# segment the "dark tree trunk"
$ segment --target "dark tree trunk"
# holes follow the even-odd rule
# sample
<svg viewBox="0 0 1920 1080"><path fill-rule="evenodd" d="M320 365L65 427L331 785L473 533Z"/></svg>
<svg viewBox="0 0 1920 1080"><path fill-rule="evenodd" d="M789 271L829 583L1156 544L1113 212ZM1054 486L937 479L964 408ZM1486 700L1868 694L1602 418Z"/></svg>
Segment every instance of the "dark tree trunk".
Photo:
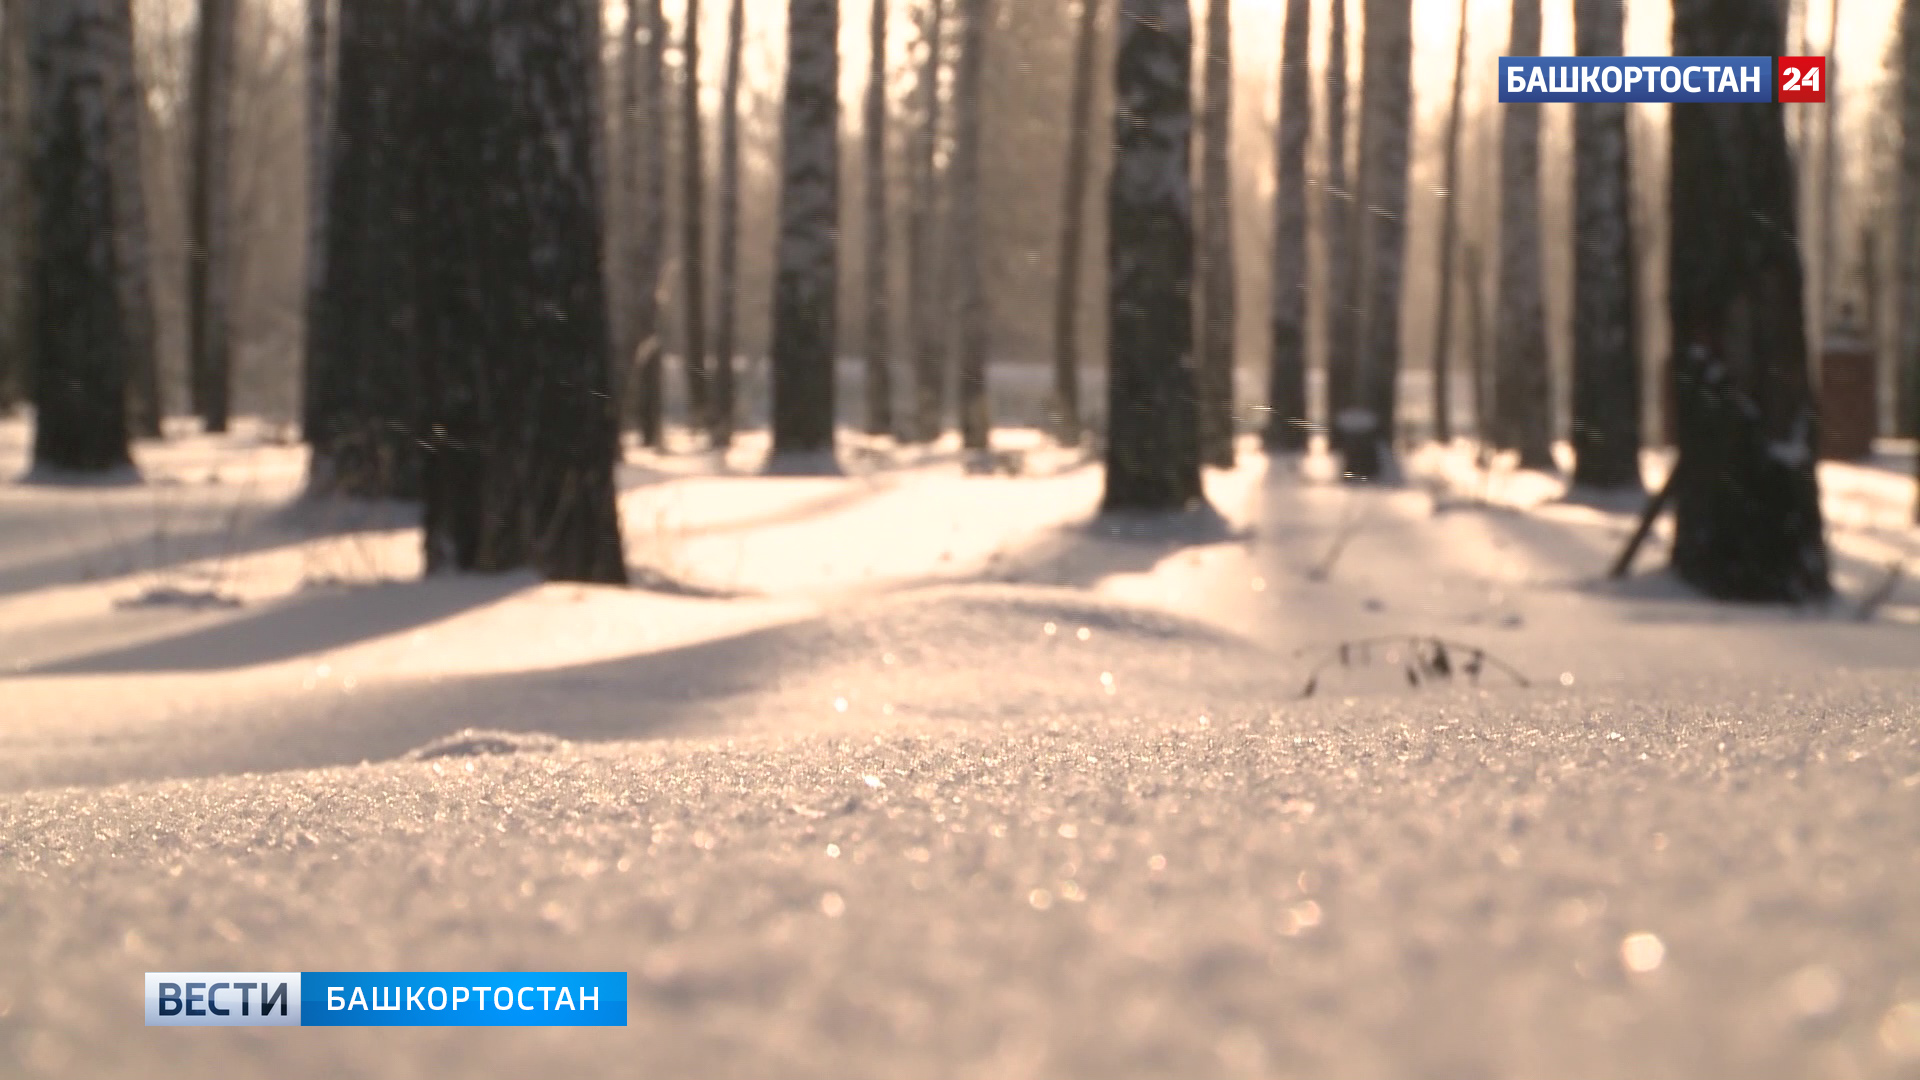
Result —
<svg viewBox="0 0 1920 1080"><path fill-rule="evenodd" d="M1191 167L1193 29L1187 0L1121 0L1116 68L1115 158L1109 190L1109 427L1103 512L1174 511L1192 508L1203 502L1192 330L1193 249Z"/></svg>
<svg viewBox="0 0 1920 1080"><path fill-rule="evenodd" d="M957 354L956 366L959 418L964 448L979 452L989 447L990 429L987 390L987 353L989 345L989 318L985 288L982 201L982 103L986 44L991 16L991 0L960 0L962 39L954 77L954 117L955 127L949 232Z"/></svg>
<svg viewBox="0 0 1920 1080"><path fill-rule="evenodd" d="M704 160L700 98L699 0L687 0L683 37L680 128L682 135L680 161L682 176L681 225L682 317L683 367L687 385L691 427L696 431L711 432L713 426L706 352L706 294Z"/></svg>
<svg viewBox="0 0 1920 1080"><path fill-rule="evenodd" d="M894 429L889 331L890 317L888 212L886 148L887 106L887 0L873 0L869 28L869 68L863 115L864 171L864 263L866 291L865 345L867 378L867 431L874 435L890 435Z"/></svg>
<svg viewBox="0 0 1920 1080"><path fill-rule="evenodd" d="M779 234L775 262L773 349L773 443L767 469L777 473L838 472L834 449L838 214L838 0L789 0L788 61L783 109Z"/></svg>
<svg viewBox="0 0 1920 1080"><path fill-rule="evenodd" d="M626 316L621 322L626 338L620 343L619 363L632 366L631 408L643 444L656 450L664 446L664 364L659 301L666 241L667 170L666 136L667 120L664 61L666 26L660 0L631 0L623 36L624 84L622 159L619 172L626 177L621 185L631 208L622 258L626 268Z"/></svg>
<svg viewBox="0 0 1920 1080"><path fill-rule="evenodd" d="M739 281L740 140L739 133L739 103L744 32L744 0L730 0L720 121L720 157L718 183L716 352L713 371L714 423L712 434L714 445L723 450L732 444L736 423L735 362Z"/></svg>
<svg viewBox="0 0 1920 1080"><path fill-rule="evenodd" d="M27 0L0 0L0 416L11 410L24 396L26 360L24 310L27 237L33 225L27 204L26 158L25 35L23 25Z"/></svg>
<svg viewBox="0 0 1920 1080"><path fill-rule="evenodd" d="M1488 339L1486 328L1483 263L1478 245L1470 240L1464 246L1462 273L1465 290L1466 320L1465 331L1469 378L1472 384L1471 399L1473 403L1475 428L1481 443L1480 453L1483 457L1492 445L1484 433L1492 415L1490 374L1487 363Z"/></svg>
<svg viewBox="0 0 1920 1080"><path fill-rule="evenodd" d="M1575 104L1575 322L1571 424L1575 484L1598 489L1640 491L1641 397L1630 198L1631 187L1626 104L1597 102ZM1577 53L1584 56L1622 56L1625 14L1620 0L1577 0L1575 9Z"/></svg>
<svg viewBox="0 0 1920 1080"><path fill-rule="evenodd" d="M137 69L133 4L119 1L109 8L114 21L113 52L108 62L113 79L112 100L114 112L110 124L115 192L115 248L127 345L127 391L130 431L138 437L159 438L162 433L163 402L159 376L153 297L142 129L147 107L146 93Z"/></svg>
<svg viewBox="0 0 1920 1080"><path fill-rule="evenodd" d="M313 494L368 498L415 497L418 493L419 450L411 425L415 414L414 231L418 220L409 170L412 138L402 104L416 95L417 62L408 22L412 0L340 0L337 15L338 58L325 196L324 245L315 265L322 276L310 295L305 435L311 449L308 486Z"/></svg>
<svg viewBox="0 0 1920 1080"><path fill-rule="evenodd" d="M1355 480L1375 480L1388 472L1397 420L1397 390L1400 367L1400 303L1404 273L1405 228L1411 113L1411 0L1365 0L1366 62L1363 77L1360 165L1358 181L1359 229L1358 319L1355 423L1344 438L1344 471Z"/></svg>
<svg viewBox="0 0 1920 1080"><path fill-rule="evenodd" d="M1841 292L1838 248L1838 194L1840 169L1838 135L1841 124L1841 100L1839 90L1839 57L1834 43L1841 11L1840 0L1829 0L1825 80L1826 102L1818 111L1821 128L1820 168L1818 215L1818 257L1812 276L1813 318L1811 345L1818 352L1833 327Z"/></svg>
<svg viewBox="0 0 1920 1080"><path fill-rule="evenodd" d="M1098 21L1103 0L1081 0L1077 23L1059 241L1059 251L1053 314L1054 373L1052 407L1055 437L1062 446L1078 446L1082 438L1079 366L1079 309L1082 253L1092 127L1092 101Z"/></svg>
<svg viewBox="0 0 1920 1080"><path fill-rule="evenodd" d="M1901 144L1899 171L1896 242L1897 334L1897 373L1905 393L1896 398L1903 403L1901 422L1911 434L1920 435L1920 0L1902 0L1899 16L1899 121ZM1914 518L1920 522L1920 449L1915 454L1916 496Z"/></svg>
<svg viewBox="0 0 1920 1080"><path fill-rule="evenodd" d="M1444 136L1442 187L1443 207L1437 277L1439 289L1437 319L1431 375L1432 380L1434 439L1443 446L1453 439L1451 359L1455 278L1455 252L1457 244L1459 209L1459 182L1458 157L1470 10L1469 0L1462 0L1457 34L1454 73Z"/></svg>
<svg viewBox="0 0 1920 1080"><path fill-rule="evenodd" d="M33 469L39 474L96 473L129 466L126 395L129 343L115 242L116 192L112 135L115 39L121 25L112 8L127 0L62 0L34 3L29 47L32 144L28 164L34 225L28 280L32 291L28 348L32 357L36 422Z"/></svg>
<svg viewBox="0 0 1920 1080"><path fill-rule="evenodd" d="M421 256L418 262L423 400L425 549L428 571L536 569L548 579L624 584L626 577L615 498L608 331L601 252L601 198L592 149L601 132L593 75L598 53L598 6L591 0L475 0L461 5L422 3L415 64L421 80L413 121Z"/></svg>
<svg viewBox="0 0 1920 1080"><path fill-rule="evenodd" d="M1796 601L1826 597L1831 591L1816 472L1817 423L1810 385L1793 173L1779 104L1717 105L1679 104L1672 106L1670 305L1680 453L1674 496L1676 520L1673 566L1679 577L1711 597L1724 599ZM1780 55L1785 42L1777 6L1733 0L1676 0L1673 29L1674 55Z"/></svg>
<svg viewBox="0 0 1920 1080"><path fill-rule="evenodd" d="M943 33L946 17L945 0L927 0L920 12L923 51L916 90L918 114L911 155L911 189L908 222L910 323L915 375L913 437L929 443L944 432L947 312L936 226L943 177L938 154L942 108L940 81L944 60Z"/></svg>
<svg viewBox="0 0 1920 1080"><path fill-rule="evenodd" d="M1325 260L1326 323L1325 392L1330 440L1337 444L1340 417L1357 404L1357 312L1355 291L1353 194L1348 185L1347 152L1348 52L1345 3L1331 4L1326 81L1326 178L1322 225Z"/></svg>
<svg viewBox="0 0 1920 1080"><path fill-rule="evenodd" d="M332 113L334 62L333 19L330 0L306 0L305 103L307 174L306 278L304 300L306 313L301 363L303 409L316 398L315 331L325 275L329 183L333 158L334 133Z"/></svg>
<svg viewBox="0 0 1920 1080"><path fill-rule="evenodd" d="M1196 307L1200 440L1203 465L1230 469L1234 463L1234 389L1237 313L1233 234L1231 154L1233 74L1231 39L1231 0L1208 0L1200 143L1199 243L1196 254L1200 285Z"/></svg>
<svg viewBox="0 0 1920 1080"><path fill-rule="evenodd" d="M209 432L224 432L229 422L231 379L231 321L230 298L232 283L230 177L231 164L233 75L235 62L236 0L201 0L192 74L188 266L189 382L193 409Z"/></svg>
<svg viewBox="0 0 1920 1080"><path fill-rule="evenodd" d="M1493 391L1493 442L1501 448L1518 450L1521 468L1552 471L1552 405L1549 381L1540 224L1539 153L1540 106L1536 104L1502 105L1500 257ZM1514 0L1509 56L1538 56L1541 36L1541 0Z"/></svg>
<svg viewBox="0 0 1920 1080"><path fill-rule="evenodd" d="M1288 0L1280 64L1279 117L1274 204L1274 243L1271 291L1271 349L1268 396L1269 414L1262 441L1269 452L1299 452L1309 444L1306 335L1308 283L1307 240L1306 161L1312 126L1309 47L1310 35L1309 0Z"/></svg>

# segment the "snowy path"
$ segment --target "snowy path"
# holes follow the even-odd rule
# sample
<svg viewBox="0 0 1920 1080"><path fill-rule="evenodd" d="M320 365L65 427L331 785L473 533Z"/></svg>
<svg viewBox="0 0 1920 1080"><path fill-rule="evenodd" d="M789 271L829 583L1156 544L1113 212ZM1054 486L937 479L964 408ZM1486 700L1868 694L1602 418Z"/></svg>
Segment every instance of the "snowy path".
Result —
<svg viewBox="0 0 1920 1080"><path fill-rule="evenodd" d="M623 502L637 560L680 592L538 586L520 579L408 582L412 537L393 527L326 532L271 516L286 491L261 480L255 545L211 560L240 607L116 606L208 568L206 559L60 578L62 551L88 551L82 513L138 538L152 492L58 493L0 486L0 568L38 567L1 598L0 825L0 1076L786 1076L1895 1077L1920 1069L1920 596L1909 579L1875 620L1699 604L1648 573L1619 587L1596 584L1630 517L1541 500L1523 477L1474 506L1422 486L1354 493L1315 471L1253 466L1209 480L1231 537L1114 538L1080 526L1097 498L1098 471L1062 464L1023 478L967 477L936 461L800 483L713 472L679 457L636 465ZM613 968L632 972L632 1029L619 1031L167 1031L137 1027L140 971L294 968ZM1535 680L1409 690L1384 649L1300 701L1307 646L1399 633L1437 634L1488 649ZM1853 589L1916 539L1877 473L1838 471L1835 542ZM518 733L522 753L406 757L466 726ZM183 481L167 505L234 499ZM264 449L244 456L285 485L298 477Z"/></svg>

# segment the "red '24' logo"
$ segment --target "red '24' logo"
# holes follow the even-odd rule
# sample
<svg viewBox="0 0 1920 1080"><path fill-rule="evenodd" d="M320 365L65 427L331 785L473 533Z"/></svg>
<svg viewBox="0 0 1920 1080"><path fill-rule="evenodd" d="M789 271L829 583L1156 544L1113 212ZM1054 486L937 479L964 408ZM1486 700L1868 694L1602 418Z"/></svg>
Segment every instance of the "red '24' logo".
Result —
<svg viewBox="0 0 1920 1080"><path fill-rule="evenodd" d="M1826 58L1822 56L1778 57L1776 65L1776 100L1782 103L1824 103L1826 99Z"/></svg>

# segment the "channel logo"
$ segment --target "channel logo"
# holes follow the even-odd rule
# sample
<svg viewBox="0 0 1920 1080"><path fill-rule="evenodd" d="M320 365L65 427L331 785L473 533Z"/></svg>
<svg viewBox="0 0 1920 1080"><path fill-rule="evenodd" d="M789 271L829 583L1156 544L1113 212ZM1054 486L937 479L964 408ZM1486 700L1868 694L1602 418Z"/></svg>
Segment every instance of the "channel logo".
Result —
<svg viewBox="0 0 1920 1080"><path fill-rule="evenodd" d="M300 1026L302 1021L300 990L301 973L273 972L148 972L145 976L145 1013L147 1026Z"/></svg>
<svg viewBox="0 0 1920 1080"><path fill-rule="evenodd" d="M294 973L148 972L145 976L145 1019L147 1026L625 1026L627 1022L627 975L623 972L298 972Z"/></svg>

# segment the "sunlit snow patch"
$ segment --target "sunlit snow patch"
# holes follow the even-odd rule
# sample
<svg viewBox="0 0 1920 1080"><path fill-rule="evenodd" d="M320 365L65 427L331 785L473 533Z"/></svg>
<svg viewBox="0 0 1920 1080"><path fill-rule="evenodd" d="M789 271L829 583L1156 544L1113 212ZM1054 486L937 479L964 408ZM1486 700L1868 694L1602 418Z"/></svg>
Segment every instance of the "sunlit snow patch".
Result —
<svg viewBox="0 0 1920 1080"><path fill-rule="evenodd" d="M551 752L566 746L565 741L543 733L523 733L469 728L435 740L406 753L401 760L425 761L449 757L462 757L537 752Z"/></svg>

